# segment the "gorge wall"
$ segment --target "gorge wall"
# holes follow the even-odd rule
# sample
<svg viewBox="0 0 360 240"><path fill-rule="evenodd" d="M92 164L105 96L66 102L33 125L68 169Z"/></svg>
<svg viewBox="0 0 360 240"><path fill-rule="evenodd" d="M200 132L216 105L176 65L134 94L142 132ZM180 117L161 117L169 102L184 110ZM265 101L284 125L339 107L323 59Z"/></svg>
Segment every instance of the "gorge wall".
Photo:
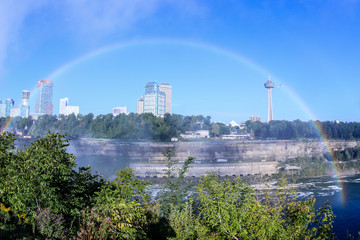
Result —
<svg viewBox="0 0 360 240"><path fill-rule="evenodd" d="M281 140L271 141L207 141L181 142L168 142L164 143L158 142L127 142L115 140L84 139L80 140L73 140L67 150L77 156L86 155L101 155L114 156L131 160L162 161L166 159L162 154L171 149L175 150L174 160L184 160L190 156L195 157L197 161L214 161L220 159L226 159L230 161L252 160L253 161L284 161L287 159L297 157L318 157L322 156L330 149L335 151L347 148L360 147L360 141L331 141L327 143L316 141L285 141Z"/></svg>

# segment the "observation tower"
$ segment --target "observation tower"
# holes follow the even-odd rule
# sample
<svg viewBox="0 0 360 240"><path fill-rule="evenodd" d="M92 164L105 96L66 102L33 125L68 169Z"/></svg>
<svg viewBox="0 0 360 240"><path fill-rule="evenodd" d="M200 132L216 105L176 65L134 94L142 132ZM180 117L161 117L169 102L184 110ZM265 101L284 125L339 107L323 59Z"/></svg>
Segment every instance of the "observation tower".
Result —
<svg viewBox="0 0 360 240"><path fill-rule="evenodd" d="M268 91L268 115L267 122L271 122L269 121L273 120L273 114L272 103L272 99L271 88L274 88L275 85L272 81L271 83L270 76L268 80L264 85L266 89L267 87Z"/></svg>

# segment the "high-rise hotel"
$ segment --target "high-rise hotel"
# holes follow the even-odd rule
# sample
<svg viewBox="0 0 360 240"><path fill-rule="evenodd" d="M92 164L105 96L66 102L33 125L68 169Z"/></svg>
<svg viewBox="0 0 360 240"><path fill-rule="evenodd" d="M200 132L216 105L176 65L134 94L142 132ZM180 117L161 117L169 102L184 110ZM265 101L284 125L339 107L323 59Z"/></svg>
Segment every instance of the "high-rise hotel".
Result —
<svg viewBox="0 0 360 240"><path fill-rule="evenodd" d="M53 106L52 102L53 90L53 85L52 81L46 80L41 80L38 82L37 91L37 98L35 110L35 114L38 115L42 115L46 114L51 115L53 114Z"/></svg>
<svg viewBox="0 0 360 240"><path fill-rule="evenodd" d="M156 82L149 82L145 87L145 93L144 97L139 98L137 102L137 114L146 113L151 113L157 116L162 116L166 113L171 113L171 85L166 83L161 83L160 85Z"/></svg>
<svg viewBox="0 0 360 240"><path fill-rule="evenodd" d="M172 92L172 86L170 84L166 83L161 83L159 86L159 91L164 92L165 94L165 113L170 113L171 115L171 108Z"/></svg>

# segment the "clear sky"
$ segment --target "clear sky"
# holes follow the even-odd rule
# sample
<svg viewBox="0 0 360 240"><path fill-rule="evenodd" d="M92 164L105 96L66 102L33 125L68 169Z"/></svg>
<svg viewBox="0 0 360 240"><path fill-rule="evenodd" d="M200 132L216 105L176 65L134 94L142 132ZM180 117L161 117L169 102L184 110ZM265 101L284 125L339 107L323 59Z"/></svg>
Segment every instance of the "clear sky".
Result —
<svg viewBox="0 0 360 240"><path fill-rule="evenodd" d="M31 113L35 110L36 86L38 80L45 79L54 81L54 113L58 114L59 98L68 97L70 105L80 105L80 113L108 114L115 106L127 106L129 112L136 112L136 99L143 95L146 83L150 81L167 82L173 86L173 112L185 115L197 114L210 115L213 120L227 123L233 120L238 122L248 120L250 115L260 116L265 121L267 114L267 92L263 84L268 80L268 74L277 87L273 89L274 120L310 119L352 121L360 121L360 0L344 0L292 1L280 0L258 1L216 0L210 1L202 0L67 0L61 1L39 0L18 1L1 0L0 8L0 99L13 98L16 104L20 103L22 90L32 90Z"/></svg>

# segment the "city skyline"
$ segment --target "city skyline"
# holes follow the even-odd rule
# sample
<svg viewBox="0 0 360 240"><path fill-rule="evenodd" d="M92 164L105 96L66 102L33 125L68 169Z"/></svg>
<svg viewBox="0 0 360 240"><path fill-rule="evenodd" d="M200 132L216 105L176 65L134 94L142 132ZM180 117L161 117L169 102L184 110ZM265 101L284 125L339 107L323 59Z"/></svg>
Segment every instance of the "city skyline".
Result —
<svg viewBox="0 0 360 240"><path fill-rule="evenodd" d="M90 6L84 2L72 3L68 1L55 3L39 0L17 3L4 0L0 4L4 12L0 18L3 27L0 31L0 95L2 99L13 98L16 106L21 105L21 91L26 88L31 92L29 106L35 106L36 96L36 82L40 79L47 79L54 82L54 103L65 96L81 107L80 113L106 114L112 112L112 108L119 105L128 107L128 112L136 112L135 99L143 95L143 84L150 81L171 82L174 89L171 112L184 115L210 115L214 121L228 122L246 120L250 115L259 116L265 120L268 112L268 98L263 86L269 73L276 87L272 91L272 101L275 120L322 120L359 121L360 99L357 93L357 80L360 76L360 67L356 57L360 51L359 15L360 1L343 1L291 2L286 1L232 2L207 2L192 0L182 3L158 0L147 2L111 1L104 5L102 1L94 0ZM58 112L58 104L54 104L54 113Z"/></svg>

